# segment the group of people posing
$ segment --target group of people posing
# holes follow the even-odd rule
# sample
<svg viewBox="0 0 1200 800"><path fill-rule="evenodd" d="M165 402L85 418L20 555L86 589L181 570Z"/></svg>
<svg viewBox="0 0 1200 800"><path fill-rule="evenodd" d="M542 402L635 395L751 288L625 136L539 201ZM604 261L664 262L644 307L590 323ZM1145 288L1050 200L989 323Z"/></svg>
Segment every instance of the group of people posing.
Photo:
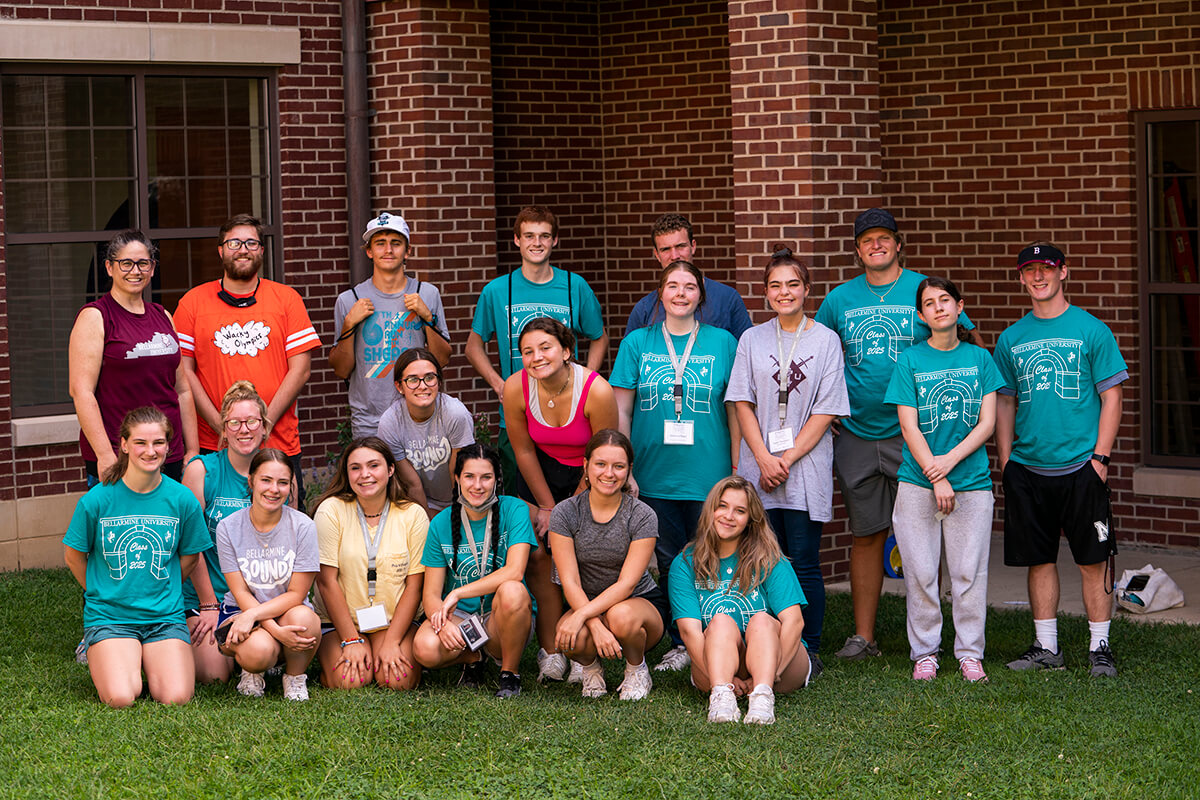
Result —
<svg viewBox="0 0 1200 800"><path fill-rule="evenodd" d="M691 669L691 682L709 696L708 720L743 721L771 724L775 694L805 686L819 671L825 595L820 559L822 525L832 518L835 474L854 534L851 580L855 632L836 655L847 660L880 654L874 634L887 532L893 530L903 560L914 680L935 678L941 646L940 563L948 567L956 633L953 651L966 681L981 681L993 488L985 443L995 434L1005 493L1005 562L1028 567L1036 640L1013 669L1063 668L1056 627L1058 540L1064 531L1084 579L1092 675L1114 675L1104 565L1114 551L1106 478L1127 373L1110 330L1065 299L1066 258L1053 244L1038 241L1019 252L1017 268L1034 310L1001 335L993 356L983 348L953 281L907 270L903 239L891 213L870 208L854 222L855 261L864 273L831 291L811 317L809 268L783 246L765 259L762 280L772 319L754 327L737 292L701 274L691 224L679 214L663 215L651 229L660 287L635 306L608 380L598 373L609 345L598 300L583 278L549 264L559 233L551 211L529 206L513 225L522 266L486 285L477 304L465 355L502 404L498 448L475 443L471 412L443 390L450 340L438 290L406 273L412 233L402 216L381 213L362 235L374 274L337 298L330 364L348 383L353 435L324 491L305 516L294 403L320 342L295 291L261 277L262 231L254 218L234 217L219 233L224 277L187 293L173 318L142 296L156 266L153 243L134 230L114 236L105 261L113 291L81 310L71 340L71 383L88 471L97 484L79 503L65 539L67 563L86 592L81 648L102 701L128 706L143 689L162 702L187 702L195 682L224 681L240 668L239 692L262 696L270 671L280 667L285 698L307 699L307 670L317 657L324 686L414 688L424 670L459 665L464 686L487 683L489 659L499 666L497 697L519 695L521 653L536 635L538 679L577 682L587 698L607 694L604 659L622 660L621 700L644 699L654 683L645 656L666 634L672 641L656 670Z"/></svg>

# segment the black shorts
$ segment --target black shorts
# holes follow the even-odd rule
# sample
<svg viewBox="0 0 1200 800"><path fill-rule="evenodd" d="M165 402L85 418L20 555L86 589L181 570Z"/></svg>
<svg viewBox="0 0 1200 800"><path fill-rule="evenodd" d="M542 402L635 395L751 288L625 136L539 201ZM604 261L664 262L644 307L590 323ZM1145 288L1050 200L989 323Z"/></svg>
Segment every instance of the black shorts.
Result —
<svg viewBox="0 0 1200 800"><path fill-rule="evenodd" d="M669 630L672 620L672 616L669 603L665 595L659 586L655 586L652 590L648 591L644 594L637 596L648 601L655 607L663 621L663 627L664 633ZM658 644L656 643L647 642L645 647L646 651L651 649Z"/></svg>
<svg viewBox="0 0 1200 800"><path fill-rule="evenodd" d="M583 467L565 465L535 446L535 451L545 479L555 504L574 495L583 473ZM518 469L516 477L517 496L535 506L539 505Z"/></svg>
<svg viewBox="0 0 1200 800"><path fill-rule="evenodd" d="M1115 536L1111 523L1110 491L1089 462L1070 475L1046 476L1034 473L1023 465L1009 459L1002 476L1005 500L1004 523L1004 560L1006 565L1019 567L1056 563L1060 533L1065 534L1077 565L1100 564L1117 551Z"/></svg>

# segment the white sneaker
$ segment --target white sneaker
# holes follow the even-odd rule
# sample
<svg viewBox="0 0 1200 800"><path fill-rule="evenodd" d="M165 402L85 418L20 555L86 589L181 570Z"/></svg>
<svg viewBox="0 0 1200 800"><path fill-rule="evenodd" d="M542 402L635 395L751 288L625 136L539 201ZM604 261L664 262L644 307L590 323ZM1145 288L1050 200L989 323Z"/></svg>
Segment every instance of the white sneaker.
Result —
<svg viewBox="0 0 1200 800"><path fill-rule="evenodd" d="M538 674L536 681L542 684L548 680L555 681L562 681L567 676L569 665L567 657L560 653L549 653L540 647L537 653Z"/></svg>
<svg viewBox="0 0 1200 800"><path fill-rule="evenodd" d="M655 668L656 671L680 671L691 665L691 660L685 647L681 645L674 647L667 652Z"/></svg>
<svg viewBox="0 0 1200 800"><path fill-rule="evenodd" d="M254 673L243 670L236 688L239 693L245 696L252 697L263 697L265 692L265 678L263 673Z"/></svg>
<svg viewBox="0 0 1200 800"><path fill-rule="evenodd" d="M646 698L652 686L652 680L648 666L643 658L642 663L636 666L626 663L624 678L618 689L620 700L640 700Z"/></svg>
<svg viewBox="0 0 1200 800"><path fill-rule="evenodd" d="M297 701L307 701L309 698L307 687L307 674L291 675L285 673L282 677L283 691L283 695L285 699Z"/></svg>
<svg viewBox="0 0 1200 800"><path fill-rule="evenodd" d="M730 722L737 722L740 718L740 713L732 684L715 685L710 692L709 710L707 718L709 722L715 723Z"/></svg>
<svg viewBox="0 0 1200 800"><path fill-rule="evenodd" d="M607 689L604 674L603 663L599 657L591 664L582 666L583 677L582 682L582 697L597 698L607 694Z"/></svg>
<svg viewBox="0 0 1200 800"><path fill-rule="evenodd" d="M774 705L775 697L772 689L764 684L760 684L749 694L747 712L743 720L743 724L754 724L769 725L775 723Z"/></svg>
<svg viewBox="0 0 1200 800"><path fill-rule="evenodd" d="M569 684L583 684L584 668L582 664L571 659L570 664L569 674L566 681Z"/></svg>

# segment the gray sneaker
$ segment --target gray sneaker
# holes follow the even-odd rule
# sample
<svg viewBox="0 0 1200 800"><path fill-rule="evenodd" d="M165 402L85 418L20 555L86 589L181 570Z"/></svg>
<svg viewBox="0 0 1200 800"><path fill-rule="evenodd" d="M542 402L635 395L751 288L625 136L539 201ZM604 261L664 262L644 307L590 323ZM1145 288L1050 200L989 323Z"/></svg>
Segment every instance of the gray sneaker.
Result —
<svg viewBox="0 0 1200 800"><path fill-rule="evenodd" d="M1102 641L1097 649L1089 652L1090 673L1091 677L1117 677L1117 672L1115 665L1115 659L1107 641Z"/></svg>
<svg viewBox="0 0 1200 800"><path fill-rule="evenodd" d="M1007 663L1007 667L1013 670L1020 671L1040 670L1044 669L1053 670L1061 670L1065 668L1065 662L1060 648L1058 652L1052 652L1041 646L1039 642L1035 641L1028 650L1016 659Z"/></svg>
<svg viewBox="0 0 1200 800"><path fill-rule="evenodd" d="M853 661L862 660L868 657L880 656L880 650L875 642L869 642L859 635L854 634L847 639L842 649L836 652L835 656L844 660Z"/></svg>

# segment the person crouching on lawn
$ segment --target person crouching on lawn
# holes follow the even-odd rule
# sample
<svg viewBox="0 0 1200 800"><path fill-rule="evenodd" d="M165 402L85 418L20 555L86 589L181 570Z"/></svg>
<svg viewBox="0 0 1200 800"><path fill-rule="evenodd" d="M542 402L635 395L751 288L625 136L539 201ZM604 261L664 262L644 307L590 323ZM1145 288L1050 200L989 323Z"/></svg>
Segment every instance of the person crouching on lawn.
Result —
<svg viewBox="0 0 1200 800"><path fill-rule="evenodd" d="M788 693L807 684L811 671L809 656L802 643L804 595L795 574L783 555L753 485L736 474L720 481L712 488L703 504L695 540L676 557L670 568L669 592L672 610L690 657L692 683L702 691L710 691L708 722L737 722L740 716L736 695L749 694L745 724L773 724L775 692Z"/></svg>

